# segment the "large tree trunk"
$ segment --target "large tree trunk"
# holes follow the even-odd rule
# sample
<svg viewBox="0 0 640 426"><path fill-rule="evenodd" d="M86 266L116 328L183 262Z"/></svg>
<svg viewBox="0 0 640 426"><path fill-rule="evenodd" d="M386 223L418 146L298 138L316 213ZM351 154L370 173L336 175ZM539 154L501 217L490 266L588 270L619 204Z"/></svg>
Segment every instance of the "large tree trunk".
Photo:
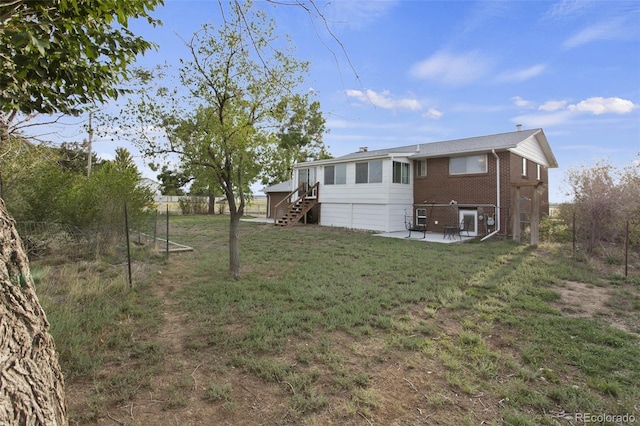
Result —
<svg viewBox="0 0 640 426"><path fill-rule="evenodd" d="M208 193L208 215L214 215L215 213L215 194L213 190L209 186Z"/></svg>
<svg viewBox="0 0 640 426"><path fill-rule="evenodd" d="M49 323L35 293L35 286L30 273L28 259L15 227L15 223L6 210L4 202L0 199L0 278L1 282L0 301L0 425L67 425L67 417L63 379L52 337L49 333Z"/></svg>
<svg viewBox="0 0 640 426"><path fill-rule="evenodd" d="M239 225L242 214L236 211L230 210L229 244L229 258L230 274L233 279L240 279L240 258Z"/></svg>

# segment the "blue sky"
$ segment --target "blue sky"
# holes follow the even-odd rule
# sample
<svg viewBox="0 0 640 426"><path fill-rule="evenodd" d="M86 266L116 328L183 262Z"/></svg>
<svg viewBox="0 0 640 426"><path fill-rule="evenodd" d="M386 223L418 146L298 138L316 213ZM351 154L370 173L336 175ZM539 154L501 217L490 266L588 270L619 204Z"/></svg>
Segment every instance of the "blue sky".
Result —
<svg viewBox="0 0 640 426"><path fill-rule="evenodd" d="M592 1L502 1L498 2L434 1L336 1L315 3L327 19L333 38L321 20L312 18L298 7L276 6L259 0L256 5L266 10L278 22L278 32L290 35L297 49L296 56L312 63L307 88L316 92L330 131L324 139L334 157L344 155L364 146L374 149L507 132L522 124L524 129L543 127L560 167L550 172L550 202L566 201L564 175L567 169L604 160L620 168L639 160L640 144L640 2ZM176 63L180 57L189 58L181 38L188 39L203 23L220 21L218 1L165 0L165 5L152 14L163 21L163 27L134 24L133 31L160 45L159 50L141 59L140 64ZM108 158L118 143L106 142L96 143L96 151Z"/></svg>

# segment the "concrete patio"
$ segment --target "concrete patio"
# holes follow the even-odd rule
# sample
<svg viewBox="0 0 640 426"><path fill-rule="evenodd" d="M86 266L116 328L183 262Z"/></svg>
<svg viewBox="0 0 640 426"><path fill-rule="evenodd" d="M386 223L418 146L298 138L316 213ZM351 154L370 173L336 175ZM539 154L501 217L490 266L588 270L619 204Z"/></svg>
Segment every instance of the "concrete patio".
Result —
<svg viewBox="0 0 640 426"><path fill-rule="evenodd" d="M381 233L373 234L376 236L392 238L396 238L414 241L436 243L443 243L447 244L454 243L458 243L474 239L475 237L460 236L456 235L452 237L448 236L445 238L444 234L431 232L429 231L425 234L415 231L411 232L411 236L409 238L409 231L399 231L395 232Z"/></svg>
<svg viewBox="0 0 640 426"><path fill-rule="evenodd" d="M460 236L456 235L452 237L443 235L442 233L436 233L428 231L426 235L421 232L417 232L415 231L411 232L411 236L409 239L409 231L397 231L393 232L375 233L374 236L403 239L407 240L423 242L440 243L450 244L451 243L458 243L474 239L474 237ZM240 220L248 222L268 223L273 224L273 219L267 218L249 218Z"/></svg>

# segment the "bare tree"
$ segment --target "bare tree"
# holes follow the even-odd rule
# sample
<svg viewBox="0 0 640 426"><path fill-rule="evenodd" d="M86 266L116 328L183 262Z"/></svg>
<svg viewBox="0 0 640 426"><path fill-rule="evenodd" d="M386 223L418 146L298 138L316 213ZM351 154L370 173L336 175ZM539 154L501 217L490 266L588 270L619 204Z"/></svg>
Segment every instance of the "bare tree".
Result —
<svg viewBox="0 0 640 426"><path fill-rule="evenodd" d="M583 166L579 168L572 168L567 171L566 178L570 187L574 202L577 224L584 237L587 252L591 254L601 241L610 241L616 238L616 232L614 226L624 211L624 200L618 178L618 171L611 165L602 161L591 167Z"/></svg>

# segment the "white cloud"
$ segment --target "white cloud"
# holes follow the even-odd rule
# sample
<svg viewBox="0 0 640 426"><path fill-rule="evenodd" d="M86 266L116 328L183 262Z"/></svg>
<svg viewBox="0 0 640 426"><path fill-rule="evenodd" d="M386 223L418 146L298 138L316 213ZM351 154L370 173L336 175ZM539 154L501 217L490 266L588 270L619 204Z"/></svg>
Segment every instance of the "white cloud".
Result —
<svg viewBox="0 0 640 426"><path fill-rule="evenodd" d="M518 96L516 96L511 98L515 105L522 108L529 108L533 106L533 102L528 100L526 100Z"/></svg>
<svg viewBox="0 0 640 426"><path fill-rule="evenodd" d="M525 127L536 128L548 127L565 123L570 120L572 115L570 111L558 111L553 113L537 114L526 114L515 117L511 119L512 123L521 124Z"/></svg>
<svg viewBox="0 0 640 426"><path fill-rule="evenodd" d="M581 15L583 12L591 7L591 2L583 0L562 0L556 3L553 3L547 13L548 17L553 18L562 18L569 17L573 18L577 15Z"/></svg>
<svg viewBox="0 0 640 426"><path fill-rule="evenodd" d="M592 97L573 105L568 105L568 110L574 112L587 112L595 115L599 115L607 113L618 114L624 114L629 113L639 107L632 102L632 101L616 97L610 98L596 97Z"/></svg>
<svg viewBox="0 0 640 426"><path fill-rule="evenodd" d="M546 102L538 107L538 110L543 111L551 112L559 110L564 109L568 101L564 100L551 100Z"/></svg>
<svg viewBox="0 0 640 426"><path fill-rule="evenodd" d="M423 117L433 119L438 119L442 117L443 113L440 111L434 108L429 108L423 115Z"/></svg>
<svg viewBox="0 0 640 426"><path fill-rule="evenodd" d="M369 89L363 92L359 90L347 90L346 95L359 101L365 103L369 103L377 107L394 110L399 109L416 110L420 110L422 107L419 101L410 98L398 99L393 99L388 91L384 91L379 93Z"/></svg>
<svg viewBox="0 0 640 426"><path fill-rule="evenodd" d="M608 21L602 22L588 27L569 38L563 43L563 47L566 49L574 48L594 41L603 40L615 40L627 38L628 34L624 30L625 28L624 19L613 19Z"/></svg>
<svg viewBox="0 0 640 426"><path fill-rule="evenodd" d="M484 55L477 51L468 52L460 54L453 54L446 52L440 51L428 58L413 65L410 70L410 74L415 77L421 79L434 80L450 86L460 86L468 84L480 79L485 76L491 67L491 61Z"/></svg>
<svg viewBox="0 0 640 426"><path fill-rule="evenodd" d="M519 82L528 80L537 76L544 72L547 66L542 64L538 64L528 68L520 70L516 70L508 71L503 73L497 77L498 81L508 82L510 81Z"/></svg>
<svg viewBox="0 0 640 426"><path fill-rule="evenodd" d="M339 1L329 3L325 15L332 24L346 25L353 28L362 28L374 22L387 14L397 3L396 1Z"/></svg>
<svg viewBox="0 0 640 426"><path fill-rule="evenodd" d="M326 124L327 128L349 128L351 123L347 120L337 119L327 119Z"/></svg>
<svg viewBox="0 0 640 426"><path fill-rule="evenodd" d="M640 107L631 101L619 98L612 98L592 97L575 104L567 105L567 101L563 100L554 100L548 101L538 107L539 113L522 115L512 118L511 122L520 123L528 127L548 127L567 123L578 116L582 114L600 115L605 114L627 114Z"/></svg>

